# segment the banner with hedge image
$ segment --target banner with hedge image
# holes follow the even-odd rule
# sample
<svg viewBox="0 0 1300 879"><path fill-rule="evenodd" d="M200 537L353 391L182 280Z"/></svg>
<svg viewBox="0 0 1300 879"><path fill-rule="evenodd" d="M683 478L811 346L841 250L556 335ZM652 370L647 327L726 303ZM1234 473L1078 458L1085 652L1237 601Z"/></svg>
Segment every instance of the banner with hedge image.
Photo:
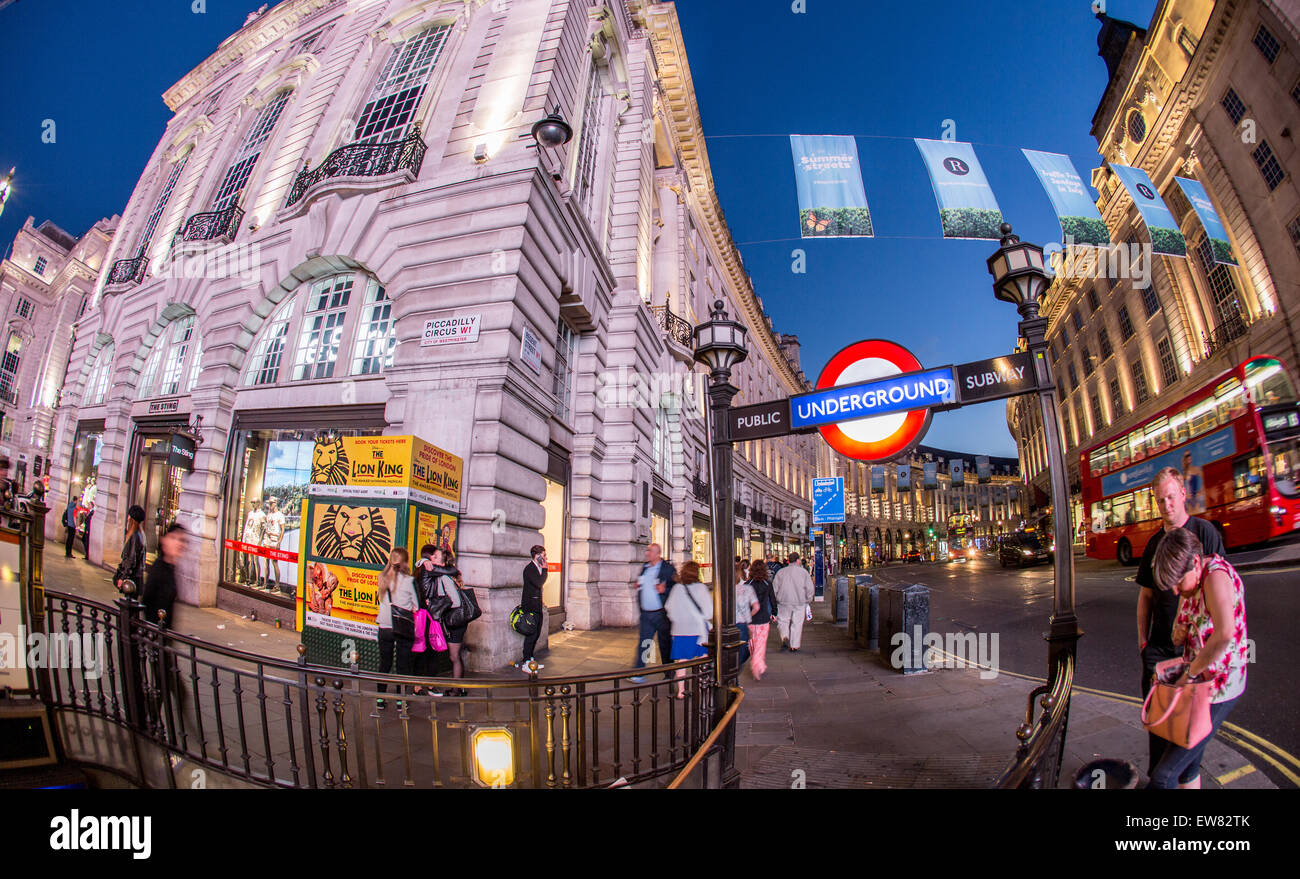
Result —
<svg viewBox="0 0 1300 879"><path fill-rule="evenodd" d="M1197 180L1175 177L1176 181L1183 193L1188 199L1200 220L1210 244L1214 259L1218 263L1234 266L1238 264L1232 255L1227 232L1202 183Z"/></svg>
<svg viewBox="0 0 1300 879"><path fill-rule="evenodd" d="M873 237L874 230L863 184L855 139L851 136L820 136L790 135L799 206L801 237Z"/></svg>
<svg viewBox="0 0 1300 879"><path fill-rule="evenodd" d="M1109 232L1091 196L1068 156L1060 154L1021 149L1038 177L1052 204L1062 229L1064 243L1077 245L1106 246L1110 244Z"/></svg>
<svg viewBox="0 0 1300 879"><path fill-rule="evenodd" d="M1146 172L1141 169L1112 163L1110 166L1134 202L1149 232L1154 253L1186 257L1186 243L1176 220L1166 205Z"/></svg>
<svg viewBox="0 0 1300 879"><path fill-rule="evenodd" d="M952 141L915 139L930 177L938 205L945 238L989 239L1000 240L1003 215L970 143Z"/></svg>

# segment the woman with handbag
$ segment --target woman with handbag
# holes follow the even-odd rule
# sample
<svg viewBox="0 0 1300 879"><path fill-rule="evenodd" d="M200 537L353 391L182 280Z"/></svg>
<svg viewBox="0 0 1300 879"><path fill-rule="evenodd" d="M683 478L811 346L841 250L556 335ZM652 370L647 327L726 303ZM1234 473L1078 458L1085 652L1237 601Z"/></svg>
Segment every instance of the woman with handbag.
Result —
<svg viewBox="0 0 1300 879"><path fill-rule="evenodd" d="M478 616L476 603L471 607L472 596L468 595L458 572L454 576L450 573L443 573L436 579L435 596L447 599L449 603L442 616L441 622L451 658L453 677L458 680L465 676L461 654L462 645L469 623ZM432 560L435 566L455 570L455 559L451 550L437 549ZM468 691L462 688L447 690L447 695L468 696Z"/></svg>
<svg viewBox="0 0 1300 879"><path fill-rule="evenodd" d="M379 607L378 612L378 641L380 656L380 674L387 674L396 667L396 675L412 675L412 649L415 637L414 616L417 604L411 571L408 564L409 557L406 548L396 547L390 551L387 565L378 576ZM387 684L380 683L377 688L380 693L387 693ZM383 699L379 699L378 704L381 709L385 704Z"/></svg>
<svg viewBox="0 0 1300 879"><path fill-rule="evenodd" d="M739 657L741 668L750 659L751 653L749 648L750 626L753 620L757 619L760 606L755 590L745 575L747 570L738 561L734 577L736 610L736 624L742 640Z"/></svg>
<svg viewBox="0 0 1300 879"><path fill-rule="evenodd" d="M684 563L678 576L678 582L670 591L664 606L671 624L672 643L670 661L675 662L697 658L708 654L707 639L712 626L712 596L708 587L699 581L699 564L693 560ZM677 689L677 699L685 697L685 687L683 682ZM675 677L685 678L685 670L679 670Z"/></svg>
<svg viewBox="0 0 1300 879"><path fill-rule="evenodd" d="M1153 687L1143 708L1143 722L1147 729L1172 741L1152 770L1148 788L1200 789L1200 762L1204 749L1245 691L1249 650L1243 584L1235 569L1220 556L1205 556L1198 536L1182 527L1166 533L1155 555L1153 566L1158 587L1176 592L1181 599L1173 633L1174 645L1184 645L1184 659L1157 664L1158 683Z"/></svg>
<svg viewBox="0 0 1300 879"><path fill-rule="evenodd" d="M118 565L113 576L113 582L119 591L123 591L123 585L127 580L134 585L134 590L137 594L144 584L146 547L142 527L145 517L144 508L138 505L131 505L127 512L127 522L123 547Z"/></svg>
<svg viewBox="0 0 1300 879"><path fill-rule="evenodd" d="M756 681L761 681L767 669L766 654L768 637L771 623L775 620L776 603L769 578L767 564L761 559L757 559L749 567L747 580L759 607L753 612L749 630L749 648L751 663L751 671Z"/></svg>

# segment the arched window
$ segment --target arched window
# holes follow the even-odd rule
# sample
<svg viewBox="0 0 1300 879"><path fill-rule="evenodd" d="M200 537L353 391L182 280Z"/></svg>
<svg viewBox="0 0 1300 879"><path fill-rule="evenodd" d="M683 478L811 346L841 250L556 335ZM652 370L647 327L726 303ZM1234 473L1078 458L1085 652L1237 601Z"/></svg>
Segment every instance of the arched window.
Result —
<svg viewBox="0 0 1300 879"><path fill-rule="evenodd" d="M348 376L376 375L392 365L396 345L395 325L385 288L374 279L362 273L347 273L315 281L304 296L291 296L274 311L260 333L245 371L244 386L249 387L291 381L330 379L341 374L337 366L341 350ZM292 356L292 370L282 369L290 352ZM354 292L364 284L364 296Z"/></svg>
<svg viewBox="0 0 1300 879"><path fill-rule="evenodd" d="M115 352L115 346L114 342L109 342L99 350L93 365L87 383L84 405L98 405L104 402L109 383Z"/></svg>
<svg viewBox="0 0 1300 879"><path fill-rule="evenodd" d="M359 115L354 134L355 142L372 144L400 140L408 133L410 124L423 96L429 78L440 56L451 28L446 23L428 26L393 50L377 78L368 101Z"/></svg>
<svg viewBox="0 0 1300 879"><path fill-rule="evenodd" d="M278 94L262 109L246 134L243 142L227 168L213 201L213 211L220 212L235 203L246 186L263 148L269 139L290 96L291 91L283 91Z"/></svg>
<svg viewBox="0 0 1300 879"><path fill-rule="evenodd" d="M173 320L158 337L146 362L138 388L137 399L188 393L197 379L201 349L195 324L195 317L191 314Z"/></svg>
<svg viewBox="0 0 1300 879"><path fill-rule="evenodd" d="M185 154L178 160L172 163L168 171L166 179L147 218L139 240L139 245L142 249L148 244L154 233L166 207L178 180L182 173L190 155L191 150L186 150Z"/></svg>

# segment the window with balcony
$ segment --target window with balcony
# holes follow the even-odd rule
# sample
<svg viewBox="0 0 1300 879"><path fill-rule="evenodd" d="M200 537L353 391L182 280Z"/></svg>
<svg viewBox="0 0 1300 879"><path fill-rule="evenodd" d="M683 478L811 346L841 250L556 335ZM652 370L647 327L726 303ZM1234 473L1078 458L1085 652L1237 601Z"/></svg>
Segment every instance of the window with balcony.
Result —
<svg viewBox="0 0 1300 879"><path fill-rule="evenodd" d="M213 213L219 213L236 204L246 185L265 145L269 139L290 96L291 91L282 91L261 109L224 174L213 201Z"/></svg>
<svg viewBox="0 0 1300 879"><path fill-rule="evenodd" d="M16 332L10 331L3 355L0 359L0 396L11 405L17 405L17 384L23 344L22 339Z"/></svg>
<svg viewBox="0 0 1300 879"><path fill-rule="evenodd" d="M1201 268L1206 278L1215 310L1218 325L1215 329L1216 337L1224 334L1226 340L1239 337L1245 330L1245 323L1238 290L1229 267L1215 260L1212 246L1207 235L1203 236L1195 249Z"/></svg>
<svg viewBox="0 0 1300 879"><path fill-rule="evenodd" d="M1122 341L1126 342L1133 337L1135 333L1129 312L1126 305L1120 305L1117 312L1119 325L1121 330Z"/></svg>
<svg viewBox="0 0 1300 879"><path fill-rule="evenodd" d="M104 402L110 381L115 351L115 345L112 341L99 350L91 369L86 386L84 405L91 406L100 404Z"/></svg>
<svg viewBox="0 0 1300 879"><path fill-rule="evenodd" d="M19 296L15 309L19 316L25 319L31 319L34 309L33 303L25 297Z"/></svg>
<svg viewBox="0 0 1300 879"><path fill-rule="evenodd" d="M162 188L159 193L147 218L138 241L137 249L146 247L154 234L176 185L188 161L191 152L187 150L184 156L171 164Z"/></svg>
<svg viewBox="0 0 1300 879"><path fill-rule="evenodd" d="M409 132L414 115L422 99L430 77L440 57L451 29L449 24L428 26L392 51L373 86L369 99L359 115L354 134L354 142L373 144L401 140Z"/></svg>
<svg viewBox="0 0 1300 879"><path fill-rule="evenodd" d="M347 273L315 281L302 295L293 294L276 308L260 330L244 370L244 387L278 384L283 381L321 380L337 377L340 350L349 375L359 376L379 374L392 365L396 345L395 322L385 288L373 278L361 273ZM366 294L353 296L354 288L364 284ZM291 354L293 367L290 372L284 368Z"/></svg>
<svg viewBox="0 0 1300 879"><path fill-rule="evenodd" d="M43 256L41 256L36 259L33 267L36 274L43 276L45 270L47 266L47 259Z"/></svg>

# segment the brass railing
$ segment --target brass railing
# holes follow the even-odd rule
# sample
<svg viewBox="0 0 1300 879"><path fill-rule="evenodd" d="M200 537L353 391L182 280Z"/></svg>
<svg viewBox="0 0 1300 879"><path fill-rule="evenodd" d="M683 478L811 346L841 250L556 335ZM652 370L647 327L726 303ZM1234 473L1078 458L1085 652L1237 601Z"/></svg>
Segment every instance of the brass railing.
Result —
<svg viewBox="0 0 1300 879"><path fill-rule="evenodd" d="M731 703L718 723L687 764L668 785L669 790L679 789L707 757L717 757L722 749L717 745L720 738L730 725L734 722L745 695L742 687L727 687L728 691L734 696ZM714 787L706 767L703 787Z"/></svg>
<svg viewBox="0 0 1300 879"><path fill-rule="evenodd" d="M234 239L244 216L244 211L234 203L220 211L201 213L191 216L174 237L171 246L175 246L178 242L193 241L206 241L222 239L228 242Z"/></svg>
<svg viewBox="0 0 1300 879"><path fill-rule="evenodd" d="M345 145L333 151L314 170L307 166L298 174L292 186L285 207L291 207L303 198L309 188L326 179L340 177L378 177L406 169L418 176L428 147L414 128L403 140L375 144L357 143Z"/></svg>
<svg viewBox="0 0 1300 879"><path fill-rule="evenodd" d="M135 257L115 262L111 269L105 285L110 285L142 282L147 268L148 260L144 255L146 247L142 246L139 252Z"/></svg>
<svg viewBox="0 0 1300 879"><path fill-rule="evenodd" d="M178 783L171 773L177 764L212 771L246 785L288 788L468 787L475 785L472 737L479 728L510 731L515 788L587 788L660 783L685 767L709 736L716 689L713 662L709 658L614 673L552 679L423 679L313 666L224 648L142 622L139 603L124 598L114 607L69 594L46 593L46 631L103 645L103 661L93 674L73 666L53 671L41 697L54 711L89 722L101 739L115 727L137 739L117 766L109 766L107 749L79 750L75 741L63 742L70 761L113 770L141 786ZM403 694L414 686L462 688L468 696Z"/></svg>
<svg viewBox="0 0 1300 879"><path fill-rule="evenodd" d="M1016 732L1020 742L1013 762L996 782L995 787L1005 789L1052 789L1058 787L1064 750L1075 663L1074 655L1064 650L1058 658L1049 683L1034 689L1028 696L1025 721ZM1042 709L1036 722L1034 718L1034 703L1037 698Z"/></svg>

